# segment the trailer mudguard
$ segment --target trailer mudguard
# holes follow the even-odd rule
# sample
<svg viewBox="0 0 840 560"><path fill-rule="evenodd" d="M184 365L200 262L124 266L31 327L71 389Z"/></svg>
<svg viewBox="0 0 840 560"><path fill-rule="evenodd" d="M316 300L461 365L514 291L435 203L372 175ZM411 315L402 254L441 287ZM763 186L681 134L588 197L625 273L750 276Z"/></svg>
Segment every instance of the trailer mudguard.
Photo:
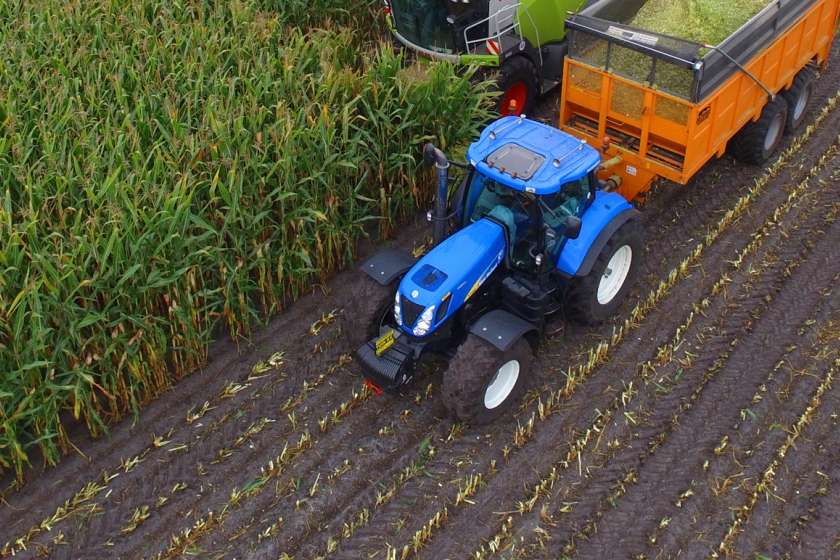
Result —
<svg viewBox="0 0 840 560"><path fill-rule="evenodd" d="M581 217L582 221L581 233L577 239L570 239L566 241L557 261L557 270L572 276L584 276L588 274L598 255L603 247L619 227L628 220L640 215L623 197L613 192L609 193L598 190L594 200Z"/></svg>
<svg viewBox="0 0 840 560"><path fill-rule="evenodd" d="M518 339L529 332L539 333L536 326L504 310L496 309L485 314L471 327L470 332L492 344L503 352L507 351L514 343Z"/></svg>
<svg viewBox="0 0 840 560"><path fill-rule="evenodd" d="M412 268L417 261L415 257L409 253L398 249L387 249L370 258L361 265L360 269L381 284L386 285Z"/></svg>

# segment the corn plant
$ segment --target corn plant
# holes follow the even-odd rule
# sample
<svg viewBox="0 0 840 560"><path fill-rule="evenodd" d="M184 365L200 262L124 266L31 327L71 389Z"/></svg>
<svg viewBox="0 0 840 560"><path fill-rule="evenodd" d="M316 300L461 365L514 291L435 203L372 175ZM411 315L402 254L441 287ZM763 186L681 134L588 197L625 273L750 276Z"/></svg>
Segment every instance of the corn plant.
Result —
<svg viewBox="0 0 840 560"><path fill-rule="evenodd" d="M202 363L214 328L224 325L233 336L248 336L253 322L264 321L316 281L322 281L353 257L356 241L377 227L383 236L429 198L431 185L419 170L423 142L433 138L442 146L464 145L488 117L484 93L447 65L411 71L390 49L360 48L359 32L336 25L353 21L337 1L324 0L285 10L265 0L218 3L172 2L153 0L79 4L76 0L11 0L0 5L0 383L0 471L11 467L20 478L34 446L50 464L71 448L60 413L67 410L96 434L106 431L107 422L137 409Z"/></svg>

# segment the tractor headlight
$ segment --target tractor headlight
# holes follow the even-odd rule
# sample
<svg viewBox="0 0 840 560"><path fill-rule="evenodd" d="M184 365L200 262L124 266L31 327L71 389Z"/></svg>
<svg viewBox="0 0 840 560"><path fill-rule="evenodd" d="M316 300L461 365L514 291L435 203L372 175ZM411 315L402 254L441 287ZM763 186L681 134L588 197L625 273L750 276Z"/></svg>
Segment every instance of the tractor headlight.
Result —
<svg viewBox="0 0 840 560"><path fill-rule="evenodd" d="M431 323L434 315L435 306L433 304L423 312L418 321L416 326L413 330L413 334L416 336L423 336L427 334L431 327Z"/></svg>
<svg viewBox="0 0 840 560"><path fill-rule="evenodd" d="M394 317L396 322L398 326L402 326L403 324L401 313L400 297L400 293L401 292L397 291L395 296L394 309Z"/></svg>

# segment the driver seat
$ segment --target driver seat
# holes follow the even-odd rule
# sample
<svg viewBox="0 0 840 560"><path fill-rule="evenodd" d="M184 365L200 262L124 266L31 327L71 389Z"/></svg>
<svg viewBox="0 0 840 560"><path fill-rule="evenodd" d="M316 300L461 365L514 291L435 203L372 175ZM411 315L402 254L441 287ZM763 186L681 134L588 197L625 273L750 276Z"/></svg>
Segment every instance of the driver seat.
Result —
<svg viewBox="0 0 840 560"><path fill-rule="evenodd" d="M509 208L503 205L495 205L487 215L487 216L492 217L506 226L509 232L508 249L509 256L512 258L513 252L513 245L515 244L517 229L514 219L513 211Z"/></svg>

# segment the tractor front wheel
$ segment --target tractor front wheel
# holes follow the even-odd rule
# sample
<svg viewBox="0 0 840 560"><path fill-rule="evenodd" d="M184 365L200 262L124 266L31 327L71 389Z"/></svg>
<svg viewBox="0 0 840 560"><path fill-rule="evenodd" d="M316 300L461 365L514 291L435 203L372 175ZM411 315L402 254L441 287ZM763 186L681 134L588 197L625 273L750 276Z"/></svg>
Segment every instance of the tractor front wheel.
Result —
<svg viewBox="0 0 840 560"><path fill-rule="evenodd" d="M601 250L588 275L573 278L566 297L566 313L568 317L589 325L594 325L602 322L608 318L616 311L631 288L638 274L643 250L642 229L639 223L634 220L629 220L620 226Z"/></svg>
<svg viewBox="0 0 840 560"><path fill-rule="evenodd" d="M495 84L489 90L502 92L498 98L497 107L502 116L529 114L535 103L538 93L538 76L536 68L529 60L521 56L516 56L506 60L500 66L495 76ZM515 108L511 111L511 101L515 101Z"/></svg>
<svg viewBox="0 0 840 560"><path fill-rule="evenodd" d="M456 356L451 360L442 384L442 397L445 404L459 419L475 425L485 424L493 421L500 417L516 399L521 391L530 368L530 363L533 352L527 341L520 337L505 353L480 337L470 334L465 341L458 349Z"/></svg>
<svg viewBox="0 0 840 560"><path fill-rule="evenodd" d="M340 321L342 337L350 350L354 351L359 349L365 343L380 336L380 326L387 313L393 313L394 300L399 284L400 279L395 280L388 284L383 286L363 273L364 278L359 282L357 289L341 314Z"/></svg>

